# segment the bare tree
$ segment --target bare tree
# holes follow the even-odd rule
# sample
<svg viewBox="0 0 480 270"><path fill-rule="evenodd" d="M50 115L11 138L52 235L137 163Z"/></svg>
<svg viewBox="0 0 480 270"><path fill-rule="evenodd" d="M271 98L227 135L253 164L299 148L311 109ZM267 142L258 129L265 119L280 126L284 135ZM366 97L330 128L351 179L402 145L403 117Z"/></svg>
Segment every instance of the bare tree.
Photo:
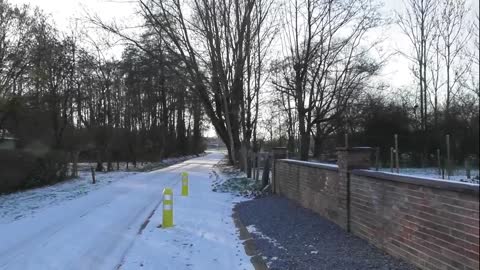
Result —
<svg viewBox="0 0 480 270"><path fill-rule="evenodd" d="M31 41L32 20L28 13L29 11L27 6L16 7L12 8L8 2L0 1L0 98L4 98L8 92L18 93L21 89L21 77L27 68L28 62L29 45Z"/></svg>
<svg viewBox="0 0 480 270"><path fill-rule="evenodd" d="M447 120L451 116L449 116L452 99L455 95L455 87L468 70L469 68L468 64L466 65L466 61L458 62L463 55L465 55L464 51L469 39L470 35L466 29L467 27L466 22L467 8L466 10L465 0L444 0L441 4L438 23L438 32L442 42L440 53L443 59L445 66L445 72L446 80L445 84L446 88L445 109L445 116Z"/></svg>
<svg viewBox="0 0 480 270"><path fill-rule="evenodd" d="M248 0L222 1L194 0L190 1L191 13L186 17L183 10L188 5L178 0L163 1L155 0L139 0L142 13L148 25L161 39L167 50L176 54L188 72L191 86L195 91L203 105L208 116L218 135L228 147L230 160L233 164L241 160L241 151L242 141L249 147L252 133L255 128L255 124L258 114L251 115L252 108L257 108L258 98L262 75L261 71L266 48L271 41L271 32L265 24L265 19L269 12L272 1L258 1ZM116 27L109 26L96 20L97 24L108 30L116 33L138 45L138 41L123 34Z"/></svg>
<svg viewBox="0 0 480 270"><path fill-rule="evenodd" d="M376 42L367 46L362 45L362 38L372 29L378 26L381 21L377 11L378 7L374 1L307 1L303 2L295 1L288 1L285 5L283 17L285 19L282 40L285 63L278 66L284 68L275 70L283 75L282 81L273 81L277 88L291 96L294 101L298 117L298 128L300 140L300 157L303 161L308 159L311 135L315 125L319 125L336 120L340 117L367 77L373 74L378 68L374 63L368 63L368 51L376 46Z"/></svg>
<svg viewBox="0 0 480 270"><path fill-rule="evenodd" d="M404 14L397 14L398 19L398 23L400 27L409 40L414 49L413 55L406 53L403 54L415 63L414 74L418 80L419 89L420 113L420 124L421 130L427 130L428 102L428 67L431 55L430 54L430 50L434 43L432 41L435 33L438 4L437 0L407 0L404 2L405 6L405 10Z"/></svg>

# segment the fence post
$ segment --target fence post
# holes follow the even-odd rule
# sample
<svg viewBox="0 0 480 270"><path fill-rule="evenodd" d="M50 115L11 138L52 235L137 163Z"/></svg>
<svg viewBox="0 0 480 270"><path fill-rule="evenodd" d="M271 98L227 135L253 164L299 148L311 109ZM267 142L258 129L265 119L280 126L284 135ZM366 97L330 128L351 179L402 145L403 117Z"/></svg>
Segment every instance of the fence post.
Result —
<svg viewBox="0 0 480 270"><path fill-rule="evenodd" d="M450 179L451 173L450 150L450 136L448 133L446 136L447 158L446 167L447 175L447 179Z"/></svg>
<svg viewBox="0 0 480 270"><path fill-rule="evenodd" d="M440 153L440 149L437 149L437 164L439 172L440 177L442 174L441 159Z"/></svg>
<svg viewBox="0 0 480 270"><path fill-rule="evenodd" d="M251 164L252 174L251 178L255 180L257 179L255 179L256 171L256 153L252 151L251 154Z"/></svg>
<svg viewBox="0 0 480 270"><path fill-rule="evenodd" d="M468 157L465 159L465 163L466 173L467 179L470 179L471 178L470 163L470 157Z"/></svg>
<svg viewBox="0 0 480 270"><path fill-rule="evenodd" d="M269 183L270 165L270 156L267 156L263 170L262 177L262 189L266 187ZM276 190L274 188L275 186L273 181L272 182L271 189L272 191Z"/></svg>
<svg viewBox="0 0 480 270"><path fill-rule="evenodd" d="M345 197L340 199L340 201L345 203L344 207L345 211L345 217L344 228L348 231L350 231L350 207L351 197L350 192L351 188L351 180L350 173L352 169L369 169L371 165L371 154L373 149L369 147L356 147L352 148L337 148L337 161L339 176L339 180L342 184L341 186L345 188L345 192L341 192L340 194L345 194Z"/></svg>
<svg viewBox="0 0 480 270"><path fill-rule="evenodd" d="M393 168L394 168L393 162L394 164L394 155L393 151L394 153L393 147L390 147L390 169L393 174L394 170Z"/></svg>
<svg viewBox="0 0 480 270"><path fill-rule="evenodd" d="M91 168L92 180L92 184L95 184L96 183L95 174L95 170L92 166Z"/></svg>
<svg viewBox="0 0 480 270"><path fill-rule="evenodd" d="M380 148L378 147L376 147L375 152L375 170L378 171L379 171L379 162Z"/></svg>
<svg viewBox="0 0 480 270"><path fill-rule="evenodd" d="M395 134L394 139L395 137L395 151L396 167L396 173L397 173L401 172L399 170L399 157L398 140L398 134Z"/></svg>
<svg viewBox="0 0 480 270"><path fill-rule="evenodd" d="M256 156L256 173L255 177L257 181L260 179L260 175L259 177L260 171L260 157L261 157L260 153L257 153Z"/></svg>
<svg viewBox="0 0 480 270"><path fill-rule="evenodd" d="M272 149L272 182L271 180L272 186L272 190L274 193L278 193L280 192L280 188L279 183L276 182L276 178L275 175L276 171L275 164L277 159L283 159L287 158L287 148L285 147L276 147Z"/></svg>
<svg viewBox="0 0 480 270"><path fill-rule="evenodd" d="M73 161L71 175L73 177L78 177L78 165L79 151L73 151L72 154Z"/></svg>

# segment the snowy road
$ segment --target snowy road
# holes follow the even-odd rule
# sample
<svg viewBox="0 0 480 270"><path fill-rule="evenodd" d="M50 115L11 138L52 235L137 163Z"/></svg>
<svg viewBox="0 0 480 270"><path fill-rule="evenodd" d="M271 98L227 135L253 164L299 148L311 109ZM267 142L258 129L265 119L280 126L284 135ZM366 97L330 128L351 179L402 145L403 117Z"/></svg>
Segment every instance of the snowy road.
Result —
<svg viewBox="0 0 480 270"><path fill-rule="evenodd" d="M213 193L210 188L211 180L209 176L212 167L223 155L214 153L153 172L136 174L94 191L82 197L43 209L34 215L6 224L0 224L0 269L176 269L213 269L219 266L231 269L251 269L248 259L240 250L233 223L230 216L232 204L235 200L231 195ZM191 196L184 198L176 197L175 227L168 230L157 228L161 218L161 210L154 211L160 206L163 187L172 187L178 196L180 188L180 175L181 171L188 171L190 175ZM222 254L205 263L205 255L212 256L211 250L217 247ZM184 246L197 248L181 255ZM162 245L168 242L169 246ZM202 217L208 221L203 222Z"/></svg>

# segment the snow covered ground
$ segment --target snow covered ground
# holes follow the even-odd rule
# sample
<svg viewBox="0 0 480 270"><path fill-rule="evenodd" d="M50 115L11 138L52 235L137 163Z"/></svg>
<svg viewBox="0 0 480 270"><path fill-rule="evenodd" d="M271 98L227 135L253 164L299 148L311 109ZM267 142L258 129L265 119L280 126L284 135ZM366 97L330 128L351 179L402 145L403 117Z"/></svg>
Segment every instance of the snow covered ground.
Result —
<svg viewBox="0 0 480 270"><path fill-rule="evenodd" d="M158 162L148 162L138 161L136 167L134 166L132 162L128 162L128 169L126 162L118 162L118 170L129 171L149 171L149 170L162 168L170 165L182 162L189 159L197 157L196 155L187 155L189 156L173 157L164 159ZM89 171L91 167L96 167L96 162L79 162L78 165L79 170ZM117 163L113 161L112 165L115 170L117 169ZM107 163L105 161L103 164L106 169Z"/></svg>
<svg viewBox="0 0 480 270"><path fill-rule="evenodd" d="M26 216L32 216L39 210L46 207L62 203L63 201L72 200L85 195L92 191L96 190L110 184L136 174L140 171L148 170L155 167L160 168L179 163L186 160L196 157L195 156L187 156L165 159L160 162L153 163L151 162L139 162L136 169L130 164L130 171L96 172L96 184L92 185L90 168L95 166L95 163L79 163L79 178L73 179L50 186L32 189L6 195L0 196L0 224L7 223L20 219ZM120 170L126 170L126 163L120 163Z"/></svg>
<svg viewBox="0 0 480 270"><path fill-rule="evenodd" d="M439 173L438 168L400 168L400 173L403 174L438 179L442 179L442 177ZM472 183L477 183L478 185L478 180L472 179L476 177L478 179L479 171L478 169L471 169L471 179L467 179L466 172L465 170L458 169L453 171L453 175L448 178L445 174L445 180L458 181ZM380 171L386 172L390 172L390 168L380 168Z"/></svg>
<svg viewBox="0 0 480 270"><path fill-rule="evenodd" d="M217 153L213 153L206 156L194 159L160 170L144 173L119 173L98 174L98 185L92 185L81 179L53 186L15 194L0 196L0 269L182 269L252 269L253 267L243 249L242 242L238 239L236 229L231 216L233 203L243 199L227 193L216 193L211 191L212 177L212 168L224 155ZM167 229L158 228L162 217L161 205L162 191L167 186L174 189L174 227ZM190 197L180 197L180 174L183 170L190 173Z"/></svg>
<svg viewBox="0 0 480 270"><path fill-rule="evenodd" d="M121 172L123 171L104 173L96 173L96 184L91 184L91 173L87 171L80 171L78 178L53 185L0 196L0 224L8 223L28 216L32 217L37 212L43 208L60 204L65 201L72 200L85 195L92 191L105 187L107 185L137 174L136 172Z"/></svg>

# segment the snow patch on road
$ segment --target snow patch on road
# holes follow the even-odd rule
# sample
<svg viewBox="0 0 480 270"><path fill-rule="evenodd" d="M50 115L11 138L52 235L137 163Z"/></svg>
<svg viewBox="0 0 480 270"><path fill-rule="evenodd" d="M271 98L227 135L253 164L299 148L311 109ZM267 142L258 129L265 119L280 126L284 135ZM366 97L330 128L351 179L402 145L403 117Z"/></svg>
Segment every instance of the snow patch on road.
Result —
<svg viewBox="0 0 480 270"><path fill-rule="evenodd" d="M275 247L279 249L288 250L284 247L276 240L267 236L264 234L253 225L250 225L246 227L248 231L252 234L256 235L259 239L263 239L267 241Z"/></svg>

